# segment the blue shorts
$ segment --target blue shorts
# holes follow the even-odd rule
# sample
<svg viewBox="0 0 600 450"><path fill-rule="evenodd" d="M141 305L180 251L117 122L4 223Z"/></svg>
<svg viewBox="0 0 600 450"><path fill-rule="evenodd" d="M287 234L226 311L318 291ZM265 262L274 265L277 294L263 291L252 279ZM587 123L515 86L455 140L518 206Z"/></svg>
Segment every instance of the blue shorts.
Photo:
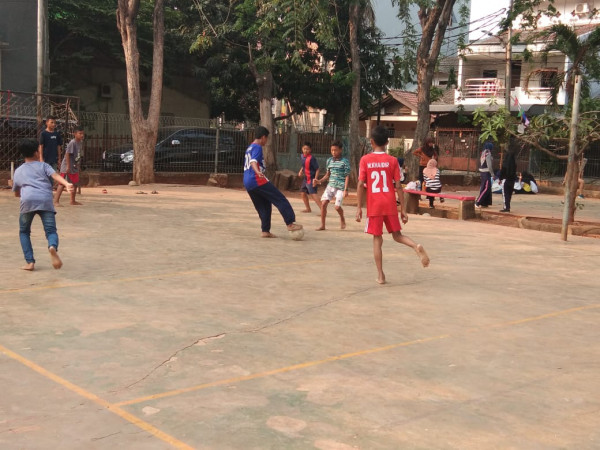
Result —
<svg viewBox="0 0 600 450"><path fill-rule="evenodd" d="M318 188L313 186L312 183L307 183L306 178L304 178L301 188L300 187L301 192L304 192L308 194L317 194Z"/></svg>

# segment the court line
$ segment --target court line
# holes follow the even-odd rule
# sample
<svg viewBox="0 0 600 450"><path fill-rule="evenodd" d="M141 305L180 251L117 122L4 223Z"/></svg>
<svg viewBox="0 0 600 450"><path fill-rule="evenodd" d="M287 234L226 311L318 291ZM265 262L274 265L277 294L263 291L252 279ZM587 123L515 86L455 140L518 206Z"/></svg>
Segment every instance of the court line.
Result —
<svg viewBox="0 0 600 450"><path fill-rule="evenodd" d="M487 326L472 328L460 333L452 334L446 334L420 339L349 353L329 357L324 359L311 361L244 376L236 377L173 390L114 403L115 406L126 406L178 395L208 388L266 377L277 374L293 371L324 364L335 361L343 360L359 356L381 352L398 348L421 344L459 336L475 332L492 330L555 317L585 310L600 308L600 304L594 304L569 309L527 318L504 322Z"/></svg>
<svg viewBox="0 0 600 450"><path fill-rule="evenodd" d="M19 362L34 371L46 378L51 380L69 390L105 408L121 418L143 430L163 441L178 449L182 449L189 450L194 448L187 444L164 432L123 409L72 383L53 373L11 350L1 345L0 346L0 352L12 359Z"/></svg>
<svg viewBox="0 0 600 450"><path fill-rule="evenodd" d="M282 262L271 264L265 264L249 266L229 267L214 269L205 269L166 273L133 277L81 282L66 283L32 287L11 289L4 289L0 290L0 295L5 294L25 292L29 292L76 287L82 287L108 283L141 281L145 280L171 278L182 276L224 272L236 272L250 270L258 270L267 269L275 267L294 266L298 266L324 262L324 258L312 260L291 262Z"/></svg>

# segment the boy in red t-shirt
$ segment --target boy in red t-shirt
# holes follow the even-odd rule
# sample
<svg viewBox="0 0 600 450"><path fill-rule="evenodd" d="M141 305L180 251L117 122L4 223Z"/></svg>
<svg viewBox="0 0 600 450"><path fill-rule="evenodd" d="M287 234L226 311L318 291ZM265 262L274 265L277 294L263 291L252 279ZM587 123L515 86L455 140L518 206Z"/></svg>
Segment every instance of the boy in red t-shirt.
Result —
<svg viewBox="0 0 600 450"><path fill-rule="evenodd" d="M416 243L406 236L402 235L396 202L395 188L398 193L398 198L400 202L402 223L406 224L408 220L405 210L403 190L400 181L399 165L396 158L386 154L385 147L388 142L388 134L387 129L381 126L376 126L371 133L371 145L374 149L373 152L362 157L360 163L357 192L357 202L356 221L360 222L362 218L362 207L365 190L367 199L367 220L364 233L373 234L373 243L374 257L378 273L377 283L385 284L385 275L382 269L382 240L383 224L396 242L406 245L414 249L421 260L423 267L428 267L430 260L422 245Z"/></svg>

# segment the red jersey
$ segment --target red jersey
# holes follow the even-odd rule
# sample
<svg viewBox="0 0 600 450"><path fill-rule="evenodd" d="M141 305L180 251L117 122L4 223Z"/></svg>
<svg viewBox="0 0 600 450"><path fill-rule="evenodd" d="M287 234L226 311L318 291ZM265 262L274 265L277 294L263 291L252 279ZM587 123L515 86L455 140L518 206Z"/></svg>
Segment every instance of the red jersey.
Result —
<svg viewBox="0 0 600 450"><path fill-rule="evenodd" d="M366 182L367 188L367 217L390 215L398 215L396 200L395 187L395 182L399 182L400 178L399 164L396 158L383 152L373 152L362 157L360 161L359 172L359 181Z"/></svg>

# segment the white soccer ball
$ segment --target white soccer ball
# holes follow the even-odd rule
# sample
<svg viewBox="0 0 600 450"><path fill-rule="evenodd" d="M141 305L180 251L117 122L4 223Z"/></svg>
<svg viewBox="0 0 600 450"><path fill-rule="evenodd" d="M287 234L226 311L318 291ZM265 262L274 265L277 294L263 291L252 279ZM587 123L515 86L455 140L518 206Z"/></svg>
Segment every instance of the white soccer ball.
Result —
<svg viewBox="0 0 600 450"><path fill-rule="evenodd" d="M291 237L292 240L299 241L303 239L304 235L304 229L298 229L300 230L289 231L289 233Z"/></svg>

